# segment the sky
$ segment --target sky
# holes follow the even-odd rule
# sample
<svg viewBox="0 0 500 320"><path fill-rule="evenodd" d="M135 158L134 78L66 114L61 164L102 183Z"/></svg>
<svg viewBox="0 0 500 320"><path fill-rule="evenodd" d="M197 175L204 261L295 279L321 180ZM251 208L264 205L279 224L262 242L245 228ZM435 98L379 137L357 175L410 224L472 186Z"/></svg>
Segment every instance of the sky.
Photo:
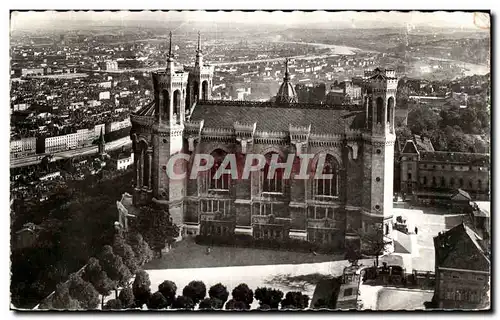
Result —
<svg viewBox="0 0 500 320"><path fill-rule="evenodd" d="M162 21L188 21L222 23L231 23L235 22L253 24L285 25L290 26L297 25L318 24L335 27L384 27L393 26L397 27L408 26L424 26L442 28L463 28L467 29L476 28L477 15L472 12L393 12L355 12L351 11L335 12L316 11L312 12L284 12L280 11L266 12L261 11L251 12L232 11L228 12L183 11L155 12L151 11L133 12L124 11L116 12L77 12L73 11L65 12L48 11L44 12L34 12L13 12L11 18L11 30L38 27L51 21L78 20L111 21L135 21L139 20ZM485 20L490 21L487 15Z"/></svg>

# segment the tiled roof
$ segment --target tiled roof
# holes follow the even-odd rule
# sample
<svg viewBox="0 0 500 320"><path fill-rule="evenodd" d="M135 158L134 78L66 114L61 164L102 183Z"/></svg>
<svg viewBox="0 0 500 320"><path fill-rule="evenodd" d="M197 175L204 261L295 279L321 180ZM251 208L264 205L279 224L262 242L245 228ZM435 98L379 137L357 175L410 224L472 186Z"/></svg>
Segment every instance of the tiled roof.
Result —
<svg viewBox="0 0 500 320"><path fill-rule="evenodd" d="M434 152L434 148L429 138L414 134L414 140L419 151L425 151Z"/></svg>
<svg viewBox="0 0 500 320"><path fill-rule="evenodd" d="M436 265L439 267L483 271L490 271L490 262L488 258L485 254L480 242L482 239L471 229L463 223L462 223L434 238L434 245L436 253Z"/></svg>
<svg viewBox="0 0 500 320"><path fill-rule="evenodd" d="M420 153L421 159L422 161L426 161L455 163L474 164L489 165L490 159L490 154L473 153L451 152L433 151L435 152L424 152L426 151Z"/></svg>
<svg viewBox="0 0 500 320"><path fill-rule="evenodd" d="M281 132L285 132L289 130L289 125L300 126L306 126L311 125L311 133L322 133L326 134L343 133L345 128L354 129L361 129L364 125L364 112L357 110L351 110L329 107L324 105L301 107L301 104L291 104L286 106L274 105L270 104L240 103L232 105L229 103L212 103L205 105L201 101L194 110L191 116L191 121L197 121L204 120L204 127L215 128L233 128L234 122L247 123L257 123L256 131Z"/></svg>
<svg viewBox="0 0 500 320"><path fill-rule="evenodd" d="M155 111L155 105L154 101L152 101L144 107L138 111L137 110L136 115L145 116L150 116L154 115Z"/></svg>

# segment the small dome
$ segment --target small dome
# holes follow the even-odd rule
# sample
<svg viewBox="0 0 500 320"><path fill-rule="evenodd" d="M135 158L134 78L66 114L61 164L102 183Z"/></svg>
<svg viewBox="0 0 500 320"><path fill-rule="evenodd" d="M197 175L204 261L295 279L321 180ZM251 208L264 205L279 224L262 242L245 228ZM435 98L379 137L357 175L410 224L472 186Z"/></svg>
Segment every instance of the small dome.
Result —
<svg viewBox="0 0 500 320"><path fill-rule="evenodd" d="M298 101L297 95L295 90L293 86L290 81L290 78L288 70L288 65L289 59L285 59L285 76L276 97L276 103L297 103Z"/></svg>
<svg viewBox="0 0 500 320"><path fill-rule="evenodd" d="M279 103L297 103L298 101L296 92L293 86L289 81L285 80L281 85L279 89L278 93L276 97L276 102Z"/></svg>

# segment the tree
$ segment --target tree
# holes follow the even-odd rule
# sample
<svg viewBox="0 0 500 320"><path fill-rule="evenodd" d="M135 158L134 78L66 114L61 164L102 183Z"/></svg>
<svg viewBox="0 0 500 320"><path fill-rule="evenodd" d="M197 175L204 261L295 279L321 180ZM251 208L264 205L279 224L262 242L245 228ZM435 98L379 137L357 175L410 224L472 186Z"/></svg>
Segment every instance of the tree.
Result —
<svg viewBox="0 0 500 320"><path fill-rule="evenodd" d="M378 268L379 262L379 257L383 252L387 250L388 246L392 244L392 241L388 239L384 236L383 228L381 223L376 223L378 224L369 225L365 230L361 230L357 233L360 238L362 250L368 254L375 255L376 259L376 265Z"/></svg>
<svg viewBox="0 0 500 320"><path fill-rule="evenodd" d="M161 292L157 291L152 295L150 296L148 302L147 300L147 305L148 309L155 310L161 309L165 309L168 307L167 300L162 294Z"/></svg>
<svg viewBox="0 0 500 320"><path fill-rule="evenodd" d="M127 244L122 234L118 233L115 236L113 244L113 250L115 254L119 255L122 259L124 264L127 266L131 273L135 274L139 269L138 263L134 252L131 246Z"/></svg>
<svg viewBox="0 0 500 320"><path fill-rule="evenodd" d="M104 298L109 295L111 291L117 286L117 282L110 279L105 271L103 271L98 259L92 257L87 264L82 275L82 279L91 283L98 292L102 296L101 305L102 307L104 304Z"/></svg>
<svg viewBox="0 0 500 320"><path fill-rule="evenodd" d="M126 287L127 288L123 288L120 293L118 298L121 302L122 306L124 309L131 308L133 307L135 303L135 299L132 288Z"/></svg>
<svg viewBox="0 0 500 320"><path fill-rule="evenodd" d="M247 308L248 309L249 309L251 304L253 301L253 292L246 284L242 283L233 289L232 294L233 300L238 301L244 302L246 304Z"/></svg>
<svg viewBox="0 0 500 320"><path fill-rule="evenodd" d="M283 298L284 294L281 290L274 289L266 287L260 287L255 290L255 299L258 300L261 306L265 305L269 306L269 308L273 309L277 309L279 308L279 304Z"/></svg>
<svg viewBox="0 0 500 320"><path fill-rule="evenodd" d="M103 310L119 310L123 308L121 301L118 299L111 299L103 306Z"/></svg>
<svg viewBox="0 0 500 320"><path fill-rule="evenodd" d="M185 296L191 298L194 303L195 304L196 304L200 301L205 298L206 294L206 288L205 284L201 281L191 281L188 285L184 287L183 292L183 296Z"/></svg>
<svg viewBox="0 0 500 320"><path fill-rule="evenodd" d="M414 109L408 113L408 126L412 133L417 134L421 134L421 132L425 130L429 131L438 128L438 124L441 121L440 116L426 106L418 106Z"/></svg>
<svg viewBox="0 0 500 320"><path fill-rule="evenodd" d="M199 309L202 310L215 310L222 309L224 302L219 299L211 297L212 298L206 298L199 302Z"/></svg>
<svg viewBox="0 0 500 320"><path fill-rule="evenodd" d="M353 248L352 246L347 246L346 251L346 258L352 266L357 266L358 264L359 259L361 258L361 254L357 248Z"/></svg>
<svg viewBox="0 0 500 320"><path fill-rule="evenodd" d="M231 299L226 303L225 308L227 310L247 310L251 308L244 302L242 301L237 301L233 299Z"/></svg>
<svg viewBox="0 0 500 320"><path fill-rule="evenodd" d="M296 291L298 292L288 292L285 297L285 299L281 301L281 305L282 309L304 309L308 307L309 300L309 296L302 294L303 293Z"/></svg>
<svg viewBox="0 0 500 320"><path fill-rule="evenodd" d="M173 305L172 304L175 299L177 288L174 282L167 280L163 281L158 287L158 291L162 293L162 295L166 298L168 306Z"/></svg>
<svg viewBox="0 0 500 320"><path fill-rule="evenodd" d="M68 284L70 296L74 298L79 301L80 305L83 309L96 309L99 303L99 295L95 288L89 282L85 281L77 274L74 273L70 275Z"/></svg>
<svg viewBox="0 0 500 320"><path fill-rule="evenodd" d="M209 288L209 294L210 298L215 298L221 300L223 304L224 303L226 302L229 296L229 293L226 287L220 283L218 283Z"/></svg>
<svg viewBox="0 0 500 320"><path fill-rule="evenodd" d="M69 287L67 283L61 283L56 286L54 294L47 305L40 309L45 309L68 310L80 310L81 308L79 301L71 297L69 291Z"/></svg>
<svg viewBox="0 0 500 320"><path fill-rule="evenodd" d="M132 275L129 269L124 265L121 257L114 254L111 246L107 245L103 247L102 252L100 256L100 262L103 269L112 280L116 281L118 285L123 287L128 286L128 282ZM117 296L117 289L115 286L115 293Z"/></svg>
<svg viewBox="0 0 500 320"><path fill-rule="evenodd" d="M135 254L136 260L138 265L142 265L150 261L153 257L153 252L147 242L143 238L142 234L135 232L131 232L128 237L128 241L132 248Z"/></svg>
<svg viewBox="0 0 500 320"><path fill-rule="evenodd" d="M135 306L141 308L149 300L151 293L150 286L151 284L148 273L142 270L136 273L135 281L132 286L133 292L135 299Z"/></svg>
<svg viewBox="0 0 500 320"><path fill-rule="evenodd" d="M172 306L174 310L175 309L186 309L190 310L194 309L195 304L194 303L191 298L183 296L178 296L174 301Z"/></svg>
<svg viewBox="0 0 500 320"><path fill-rule="evenodd" d="M166 244L170 244L174 242L175 238L179 236L179 227L172 223L172 220L168 212L162 209L150 206L143 206L140 210L140 212L137 218L137 225L139 230L153 250L157 252L161 255L161 250L165 248Z"/></svg>

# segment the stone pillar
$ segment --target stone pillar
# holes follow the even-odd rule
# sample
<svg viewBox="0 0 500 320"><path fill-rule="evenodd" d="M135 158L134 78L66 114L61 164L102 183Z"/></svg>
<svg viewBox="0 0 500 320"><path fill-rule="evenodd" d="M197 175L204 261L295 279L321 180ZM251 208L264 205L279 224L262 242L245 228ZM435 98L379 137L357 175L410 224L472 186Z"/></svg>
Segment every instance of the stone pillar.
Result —
<svg viewBox="0 0 500 320"><path fill-rule="evenodd" d="M144 157L145 153L143 149L140 156L140 171L139 175L140 179L140 187L144 186Z"/></svg>
<svg viewBox="0 0 500 320"><path fill-rule="evenodd" d="M148 174L148 189L152 190L152 150L148 150L147 152L148 158L148 169L149 173Z"/></svg>
<svg viewBox="0 0 500 320"><path fill-rule="evenodd" d="M135 162L136 172L136 188L139 189L140 187L140 159L141 155L139 152L139 158L138 156Z"/></svg>

